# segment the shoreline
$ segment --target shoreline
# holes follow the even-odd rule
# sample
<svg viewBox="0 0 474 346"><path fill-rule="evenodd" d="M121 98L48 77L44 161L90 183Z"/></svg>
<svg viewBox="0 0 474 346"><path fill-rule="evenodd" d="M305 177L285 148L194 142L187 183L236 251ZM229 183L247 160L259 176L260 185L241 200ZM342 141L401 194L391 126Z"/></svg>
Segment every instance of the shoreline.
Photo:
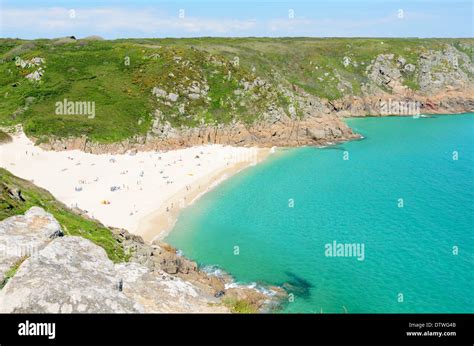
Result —
<svg viewBox="0 0 474 346"><path fill-rule="evenodd" d="M0 145L0 166L8 170L15 175L49 191L56 198L70 208L109 227L125 229L133 234L140 235L149 242L158 235L161 239L164 235L163 230L170 231L175 222L180 210L190 204L219 183L243 169L257 163L266 158L271 151L271 148L243 147L238 148L220 145L207 145L168 151L129 152L125 154L91 154L79 150L61 151L48 151L37 146L21 131L12 136L12 141ZM158 228L151 223L157 222Z"/></svg>
<svg viewBox="0 0 474 346"><path fill-rule="evenodd" d="M78 150L48 150L36 145L22 132L21 128L17 128L10 141L0 144L0 166L20 177L29 180L51 192L58 200L109 227L122 228L142 237L147 243L163 240L172 230L180 214L181 210L192 204L223 181L238 173L244 169L262 162L272 153L275 147L261 146L239 147L216 144L203 145L162 151L127 152L123 154L93 154ZM145 177L139 176L122 184L120 191L111 193L107 191L113 183L108 179L106 187L101 181L113 175L96 168L100 166L108 171L110 165L103 164L115 158L122 171L146 172ZM160 161L154 164L173 180L169 185L159 182L145 181L151 170L153 179L159 181L157 172L149 164L145 169L143 162L152 160L159 156ZM64 175L71 174L64 166L74 164L78 165L82 162L91 166L84 171L79 170L80 176L76 174L76 182L68 181L70 187L64 188ZM316 148L364 138L355 132L351 138L339 138L335 140L327 140ZM356 116L347 119L357 119L369 117L406 117L406 115L385 115L377 116L367 115L362 117ZM87 184L102 186L96 188L93 194L86 195L89 191L83 192L91 188ZM193 166L198 161L203 164L204 168ZM116 180L124 178L114 171ZM96 183L96 176L101 174L100 183ZM467 113L450 113L444 115L459 115ZM79 188L81 192L74 192L74 188ZM61 167L62 174L56 175ZM109 203L109 199L112 205L100 205ZM89 179L82 178L88 175Z"/></svg>
<svg viewBox="0 0 474 346"><path fill-rule="evenodd" d="M256 160L252 161L242 161L234 163L230 166L214 172L200 179L194 183L194 187L189 188L185 187L163 202L159 209L147 215L140 220L137 230L133 233L142 237L145 242L151 243L154 241L161 241L171 232L175 225L182 210L190 206L204 195L228 179L245 169L253 166L265 160L271 153L271 148L253 148L257 150Z"/></svg>
<svg viewBox="0 0 474 346"><path fill-rule="evenodd" d="M210 191L224 181L245 169L262 162L273 152L274 148L262 148L252 147L232 155L230 161L227 155L219 167L196 179L191 184L191 188L184 187L173 193L166 199L160 202L160 207L146 215L139 220L138 229L129 232L142 237L146 244L153 246L153 240L163 240L172 230L182 210L197 201L201 196ZM242 283L235 281L231 274L217 264L218 268L223 271L229 281L225 282L224 278L217 278L221 280L216 286L212 286L217 280L213 280L212 274L201 268L196 275L187 273L180 276L187 281L203 286L210 285L213 290L222 286L224 291L239 297L254 297L258 291L265 299L276 304L285 297L284 290L272 289L267 290L267 286L257 287L255 282L247 283ZM4 149L7 145L0 145L0 166L4 165L5 154L9 154ZM217 145L206 147L216 149L218 153L227 148ZM364 136L344 141L362 140ZM213 161L224 158L222 156L212 157ZM108 159L110 155L94 155L95 158L103 156ZM60 153L77 154L74 150ZM176 154L180 150L172 150L167 153ZM120 155L115 155L118 163L121 163ZM15 153L18 160L23 153ZM335 145L340 143L335 142L326 145ZM173 259L181 256L173 254ZM142 153L144 157L151 153ZM30 167L34 167L34 163L29 163ZM155 245L163 246L158 241ZM50 178L54 184L54 177ZM164 157L166 153L161 153ZM53 156L59 153L54 154L50 152ZM199 275L200 280L196 279ZM187 259L185 254L183 258Z"/></svg>
<svg viewBox="0 0 474 346"><path fill-rule="evenodd" d="M153 239L162 239L171 231L182 209L192 204L222 182L245 169L265 160L274 150L270 148L234 148L217 145L201 146L191 149L118 155L98 155L75 151L60 152L46 151L34 145L22 132L12 135L12 141L4 145L0 145L0 165L20 178L27 180L48 191L65 206L83 216L97 221L109 228L115 240L133 253L130 263L137 263L152 271L156 268L165 274L159 276L159 280L163 279L163 275L172 275L194 288L206 299L211 299L216 305L208 307L202 311L215 313L232 312L235 307L233 302L244 301L256 312L269 310L277 306L286 294L281 288L272 286L254 287L237 283L229 273L218 277L201 270L196 263L179 254L177 250L169 245L160 242L151 244ZM151 211L139 220L137 230L131 230L125 223L135 216L128 216L122 205L130 206L135 203ZM112 182L117 183L120 176L125 184L130 180L130 190L124 189L109 191ZM100 204L98 199L105 191L111 196L110 205ZM162 168L174 183L169 185L158 173ZM72 197L77 199L79 206L69 206ZM141 178L143 183L132 186L132 182ZM83 202L87 202L95 208L83 208ZM113 225L103 219L107 216L115 221ZM98 215L100 210L107 213L95 217L90 214ZM130 170L129 174L121 174L124 169ZM100 180L94 180L95 175L100 173ZM183 312L178 308L173 308L173 312ZM77 178L84 179L82 183L77 182ZM133 169L136 174L131 177ZM169 208L172 203L175 208ZM225 293L225 298L219 300Z"/></svg>

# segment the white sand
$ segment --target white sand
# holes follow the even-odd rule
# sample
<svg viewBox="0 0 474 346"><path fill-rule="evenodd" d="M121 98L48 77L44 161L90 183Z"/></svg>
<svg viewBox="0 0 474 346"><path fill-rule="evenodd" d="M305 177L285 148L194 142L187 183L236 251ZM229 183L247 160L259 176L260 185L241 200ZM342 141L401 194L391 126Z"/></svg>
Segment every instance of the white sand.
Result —
<svg viewBox="0 0 474 346"><path fill-rule="evenodd" d="M241 148L218 145L208 145L163 152L143 152L117 155L107 154L98 155L85 153L78 150L57 152L44 150L35 146L23 133L13 137L13 141L0 146L0 166L20 177L29 180L51 192L56 198L71 207L77 207L86 211L88 215L108 226L124 228L133 233L143 235L148 242L157 236L162 237L170 230L180 210L220 181L241 169L256 163L268 153L269 149ZM110 191L113 186L119 187L117 191ZM104 204L105 200L111 204Z"/></svg>

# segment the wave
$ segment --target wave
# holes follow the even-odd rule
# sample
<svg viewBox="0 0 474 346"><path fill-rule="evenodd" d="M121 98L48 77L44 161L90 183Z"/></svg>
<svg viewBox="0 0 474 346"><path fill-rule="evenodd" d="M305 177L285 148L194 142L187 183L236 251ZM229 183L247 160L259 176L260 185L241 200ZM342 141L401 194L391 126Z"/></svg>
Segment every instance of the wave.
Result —
<svg viewBox="0 0 474 346"><path fill-rule="evenodd" d="M200 269L208 275L211 276L215 276L223 278L224 282L224 289L227 290L231 289L248 290L253 290L264 296L263 303L259 311L265 313L280 311L286 302L286 296L282 294L281 287L273 286L275 289L270 288L262 284L256 282L244 283L236 281L232 276L216 265L207 265Z"/></svg>
<svg viewBox="0 0 474 346"><path fill-rule="evenodd" d="M216 265L207 265L203 267L202 266L201 270L210 276L215 276L221 278L228 278L230 282L224 285L225 289L237 288L241 288L254 289L267 296L270 297L276 296L277 292L262 285L256 282L246 283L237 282L232 276L223 270L223 269Z"/></svg>

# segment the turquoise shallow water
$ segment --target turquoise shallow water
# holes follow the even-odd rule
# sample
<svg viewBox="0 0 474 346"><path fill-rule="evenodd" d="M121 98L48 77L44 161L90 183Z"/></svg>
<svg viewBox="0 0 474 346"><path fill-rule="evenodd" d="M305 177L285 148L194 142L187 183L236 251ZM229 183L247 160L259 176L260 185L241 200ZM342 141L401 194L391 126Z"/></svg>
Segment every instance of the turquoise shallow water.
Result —
<svg viewBox="0 0 474 346"><path fill-rule="evenodd" d="M232 274L239 283L285 284L296 298L284 307L285 312L417 312L474 312L474 114L415 119L408 117L349 119L348 124L366 138L326 148L303 148L278 151L263 163L242 172L223 183L182 213L174 229L166 240L203 265L217 265ZM328 257L325 253L325 244L334 242L364 244L364 260L359 261L356 257ZM458 246L458 255L453 255L453 246ZM453 151L458 152L458 160L453 160ZM348 152L349 160L342 159ZM399 207L401 197L404 207ZM236 245L240 254L235 255Z"/></svg>

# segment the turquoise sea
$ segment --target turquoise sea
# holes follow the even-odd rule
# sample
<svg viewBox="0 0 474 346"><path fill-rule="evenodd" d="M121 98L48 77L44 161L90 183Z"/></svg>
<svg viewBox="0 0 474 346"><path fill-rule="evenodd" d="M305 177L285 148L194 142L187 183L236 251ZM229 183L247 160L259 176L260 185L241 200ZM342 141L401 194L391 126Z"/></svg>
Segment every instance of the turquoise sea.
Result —
<svg viewBox="0 0 474 346"><path fill-rule="evenodd" d="M261 164L244 171L224 182L182 213L175 227L166 240L203 266L215 265L232 274L237 282L244 284L254 283L284 285L294 296L294 301L286 304L282 312L369 313L407 312L412 313L474 313L474 113L454 116L436 116L428 118L396 117L350 119L347 124L366 138L325 148L281 149ZM326 244L357 244L365 256L327 256Z"/></svg>

